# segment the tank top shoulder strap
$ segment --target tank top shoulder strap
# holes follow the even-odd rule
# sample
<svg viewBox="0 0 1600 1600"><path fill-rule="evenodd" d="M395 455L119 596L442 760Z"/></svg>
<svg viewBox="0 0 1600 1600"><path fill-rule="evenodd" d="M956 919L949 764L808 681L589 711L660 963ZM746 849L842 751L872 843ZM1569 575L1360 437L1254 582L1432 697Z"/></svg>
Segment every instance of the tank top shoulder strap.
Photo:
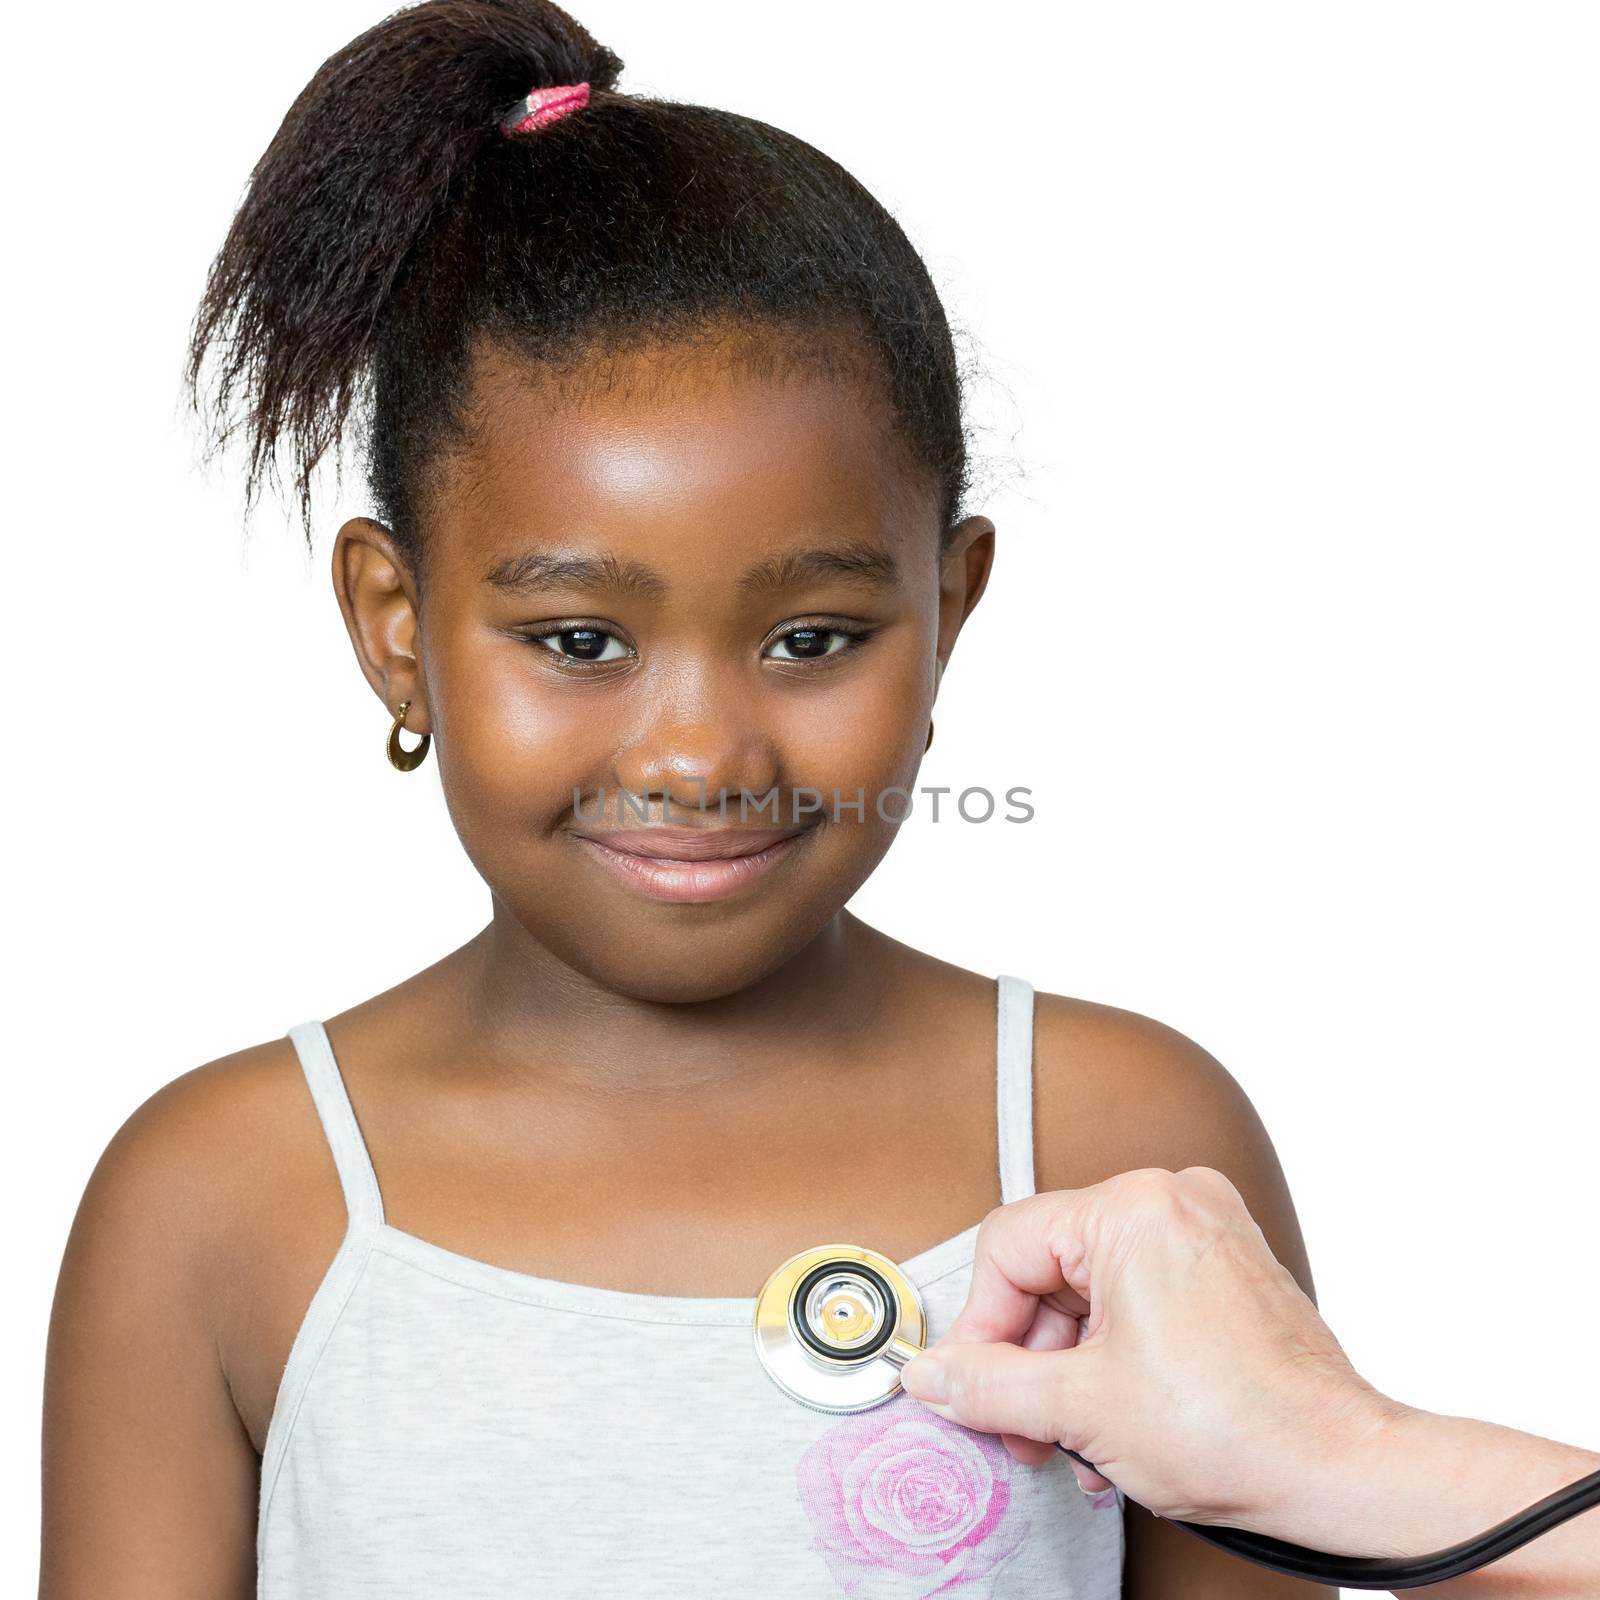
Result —
<svg viewBox="0 0 1600 1600"><path fill-rule="evenodd" d="M1032 984L1020 977L1003 973L997 977L997 1126L1002 1205L1035 1193L1033 1142L1033 1042L1034 995Z"/></svg>
<svg viewBox="0 0 1600 1600"><path fill-rule="evenodd" d="M286 1033L294 1046L340 1178L351 1227L382 1224L384 1218L381 1196L373 1167L328 1036L321 1020L310 1020L293 1025Z"/></svg>

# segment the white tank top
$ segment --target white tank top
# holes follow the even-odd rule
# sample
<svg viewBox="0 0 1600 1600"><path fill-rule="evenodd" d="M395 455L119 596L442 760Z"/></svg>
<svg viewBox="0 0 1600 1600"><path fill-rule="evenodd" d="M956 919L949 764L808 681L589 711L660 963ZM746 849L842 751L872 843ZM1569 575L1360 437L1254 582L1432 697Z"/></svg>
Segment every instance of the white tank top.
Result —
<svg viewBox="0 0 1600 1600"><path fill-rule="evenodd" d="M344 1188L349 1227L299 1326L276 1397L262 1462L257 1532L258 1596L278 1600L539 1600L551 1596L761 1596L768 1600L1052 1597L1056 1600L1113 1600L1121 1594L1123 1524L1120 1492L1085 1498L1061 1452L1039 1467L1014 1462L997 1437L948 1423L902 1392L864 1413L824 1414L792 1401L760 1367L752 1335L756 1297L682 1297L634 1293L531 1276L457 1254L388 1225L369 1155L321 1021L289 1029ZM998 1162L1004 1203L1032 1194L1032 985L1004 974L997 978ZM966 1300L978 1221L900 1264L923 1298L929 1343L949 1325ZM854 1242L871 1245L870 1217Z"/></svg>

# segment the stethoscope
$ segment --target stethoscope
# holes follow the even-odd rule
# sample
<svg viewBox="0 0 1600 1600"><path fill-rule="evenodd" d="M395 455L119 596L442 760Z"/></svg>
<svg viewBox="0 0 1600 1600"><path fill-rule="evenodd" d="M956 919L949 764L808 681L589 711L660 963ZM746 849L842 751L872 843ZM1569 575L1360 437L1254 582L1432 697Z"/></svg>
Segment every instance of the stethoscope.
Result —
<svg viewBox="0 0 1600 1600"><path fill-rule="evenodd" d="M892 1260L863 1246L832 1244L807 1249L783 1262L769 1277L756 1300L753 1331L758 1360L777 1386L802 1406L833 1414L860 1412L882 1404L900 1391L900 1370L925 1348L926 1318L918 1289ZM1331 1555L1246 1531L1174 1521L1175 1525L1244 1560L1315 1583L1360 1589L1395 1590L1435 1584L1486 1566L1600 1502L1600 1471L1549 1496L1475 1538L1423 1557L1399 1560ZM1092 1471L1100 1470L1075 1451L1056 1446Z"/></svg>

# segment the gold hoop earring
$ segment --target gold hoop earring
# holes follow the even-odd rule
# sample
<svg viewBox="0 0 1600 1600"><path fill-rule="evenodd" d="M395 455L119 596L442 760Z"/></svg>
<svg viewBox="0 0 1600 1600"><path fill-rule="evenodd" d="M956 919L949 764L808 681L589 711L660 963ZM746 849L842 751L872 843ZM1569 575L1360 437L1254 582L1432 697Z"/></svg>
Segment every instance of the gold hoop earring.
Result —
<svg viewBox="0 0 1600 1600"><path fill-rule="evenodd" d="M407 700L401 704L390 731L387 743L388 759L395 768L402 771L412 771L424 760L431 742L431 734L422 734L418 745L408 750L400 744L399 735L411 702Z"/></svg>
<svg viewBox="0 0 1600 1600"><path fill-rule="evenodd" d="M930 718L930 725L927 738L925 745L925 751L930 748L933 741L934 733L934 724Z"/></svg>

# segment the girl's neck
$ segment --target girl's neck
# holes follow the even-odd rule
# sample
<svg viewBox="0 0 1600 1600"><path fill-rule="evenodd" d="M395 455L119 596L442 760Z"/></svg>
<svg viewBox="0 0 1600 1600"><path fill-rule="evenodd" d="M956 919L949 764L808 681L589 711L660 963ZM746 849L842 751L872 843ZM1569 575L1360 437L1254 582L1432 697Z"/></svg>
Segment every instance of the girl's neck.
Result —
<svg viewBox="0 0 1600 1600"><path fill-rule="evenodd" d="M837 1065L842 1041L864 1055L884 1023L888 974L897 954L915 954L842 909L812 941L763 978L717 998L684 1002L636 998L588 978L533 940L498 900L494 916L481 932L418 978L433 980L431 1012L448 1018L453 1057L497 1071L533 1072L553 1086L599 1093L626 1088L629 1094L736 1083L750 1090L764 1085L779 1092L824 1057Z"/></svg>

